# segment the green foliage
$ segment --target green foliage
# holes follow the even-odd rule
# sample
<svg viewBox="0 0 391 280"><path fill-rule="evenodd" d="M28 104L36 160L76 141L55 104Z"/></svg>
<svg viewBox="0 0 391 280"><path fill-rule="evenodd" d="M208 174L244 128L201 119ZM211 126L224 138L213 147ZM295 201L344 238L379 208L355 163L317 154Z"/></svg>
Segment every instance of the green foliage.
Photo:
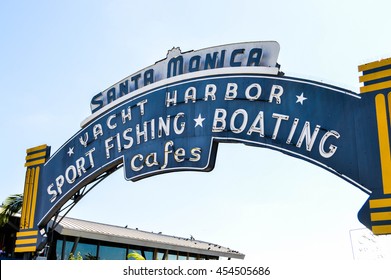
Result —
<svg viewBox="0 0 391 280"><path fill-rule="evenodd" d="M23 194L15 194L8 197L7 197L5 201L3 202L2 207L0 211L0 226L3 226L8 223L10 217L15 214L19 212L21 210L23 202Z"/></svg>
<svg viewBox="0 0 391 280"><path fill-rule="evenodd" d="M145 258L141 255L138 253L134 251L130 252L127 256L127 259L130 260L145 260Z"/></svg>
<svg viewBox="0 0 391 280"><path fill-rule="evenodd" d="M80 253L81 252L78 252L76 258L72 252L69 254L68 260L83 260L83 258Z"/></svg>

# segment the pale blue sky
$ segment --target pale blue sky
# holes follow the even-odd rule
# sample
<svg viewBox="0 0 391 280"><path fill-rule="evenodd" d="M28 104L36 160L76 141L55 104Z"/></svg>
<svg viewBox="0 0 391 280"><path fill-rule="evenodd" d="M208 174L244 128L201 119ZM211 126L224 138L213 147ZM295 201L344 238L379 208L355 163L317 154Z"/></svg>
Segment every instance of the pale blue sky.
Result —
<svg viewBox="0 0 391 280"><path fill-rule="evenodd" d="M52 146L52 154L80 128L80 122L90 115L89 105L92 96L127 76L162 59L173 46L179 47L184 51L237 42L275 40L280 43L281 49L278 61L282 71L288 75L328 82L357 92L359 87L357 65L374 60L391 56L391 38L388 33L391 22L389 1L299 1L156 1L5 1L0 2L0 82L2 99L0 128L2 133L1 150L2 157L0 198L23 192L25 149L45 143ZM135 183L124 181L122 169L99 185L69 213L73 217L186 237L192 234L195 238L220 244L245 253L248 259L259 257L269 259L276 258L353 259L348 230L363 227L355 217L368 196L344 181L317 167L274 151L234 144L220 145L215 170L210 173L172 173L149 178Z"/></svg>

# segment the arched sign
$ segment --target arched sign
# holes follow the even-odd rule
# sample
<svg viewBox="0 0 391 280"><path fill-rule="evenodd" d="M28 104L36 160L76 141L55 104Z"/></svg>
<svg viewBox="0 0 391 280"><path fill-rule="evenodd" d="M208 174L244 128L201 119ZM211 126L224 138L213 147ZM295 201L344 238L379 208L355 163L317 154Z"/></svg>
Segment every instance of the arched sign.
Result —
<svg viewBox="0 0 391 280"><path fill-rule="evenodd" d="M279 47L276 42L254 42L228 45L191 52L181 53L177 48L170 51L165 59L124 79L112 87L94 96L91 102L92 115L82 123L82 128L51 156L47 145L29 149L26 159L27 172L21 230L18 234L17 252L34 251L41 242L45 241L44 232L38 233L56 213L84 187L103 174L123 165L126 180L136 181L157 174L184 170L209 171L213 169L219 142L238 142L250 145L273 149L315 164L342 178L371 196L359 213L359 220L376 234L391 234L391 166L389 133L391 97L385 89L391 88L386 78L391 61L387 60L361 66L363 87L361 95L348 90L317 82L284 76L279 70L277 62Z"/></svg>

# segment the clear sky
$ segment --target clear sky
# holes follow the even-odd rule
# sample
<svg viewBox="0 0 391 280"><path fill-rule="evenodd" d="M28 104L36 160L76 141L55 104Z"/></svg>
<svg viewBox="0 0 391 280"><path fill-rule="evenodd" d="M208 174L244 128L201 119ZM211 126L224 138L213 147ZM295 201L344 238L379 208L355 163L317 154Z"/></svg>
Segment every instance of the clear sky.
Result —
<svg viewBox="0 0 391 280"><path fill-rule="evenodd" d="M0 118L2 162L0 196L1 201L10 194L23 192L26 149L42 144L50 144L53 153L80 128L80 123L91 114L89 106L92 96L131 74L164 58L169 48L179 47L184 51L237 42L274 40L279 42L281 49L278 61L286 75L322 81L358 92L359 87L357 65L374 60L391 57L390 16L391 1L332 0L324 1L248 1L121 1L5 1L0 1L0 79L1 105ZM69 216L89 220L185 237L192 235L197 239L214 242L244 253L248 259L257 258L274 259L353 259L349 230L364 228L355 216L368 197L360 190L320 168L274 151L235 144L223 144L219 148L215 170L209 173L182 172L156 176L133 183L123 180L123 170L119 170L99 185L70 212Z"/></svg>

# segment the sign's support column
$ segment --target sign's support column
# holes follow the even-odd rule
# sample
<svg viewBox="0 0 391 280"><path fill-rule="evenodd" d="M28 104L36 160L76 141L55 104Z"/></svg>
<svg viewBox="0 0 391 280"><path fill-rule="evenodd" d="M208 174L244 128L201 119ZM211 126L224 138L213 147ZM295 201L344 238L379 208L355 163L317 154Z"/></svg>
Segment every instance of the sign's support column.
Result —
<svg viewBox="0 0 391 280"><path fill-rule="evenodd" d="M369 205L370 219L372 226L372 232L375 234L391 234L391 163L390 140L391 114L391 58L389 58L359 66L359 71L364 73L360 78L360 82L364 82L364 86L360 88L360 93L375 92L380 92L375 94L376 114L381 168L382 182L382 193L377 194L373 193L369 200Z"/></svg>
<svg viewBox="0 0 391 280"><path fill-rule="evenodd" d="M27 150L26 153L27 153L25 167L27 167L26 173L21 216L20 225L20 230L17 234L15 253L28 253L35 252L37 248L38 230L35 219L35 213L37 205L37 201L38 185L42 166L50 156L50 148L46 145L42 145Z"/></svg>

